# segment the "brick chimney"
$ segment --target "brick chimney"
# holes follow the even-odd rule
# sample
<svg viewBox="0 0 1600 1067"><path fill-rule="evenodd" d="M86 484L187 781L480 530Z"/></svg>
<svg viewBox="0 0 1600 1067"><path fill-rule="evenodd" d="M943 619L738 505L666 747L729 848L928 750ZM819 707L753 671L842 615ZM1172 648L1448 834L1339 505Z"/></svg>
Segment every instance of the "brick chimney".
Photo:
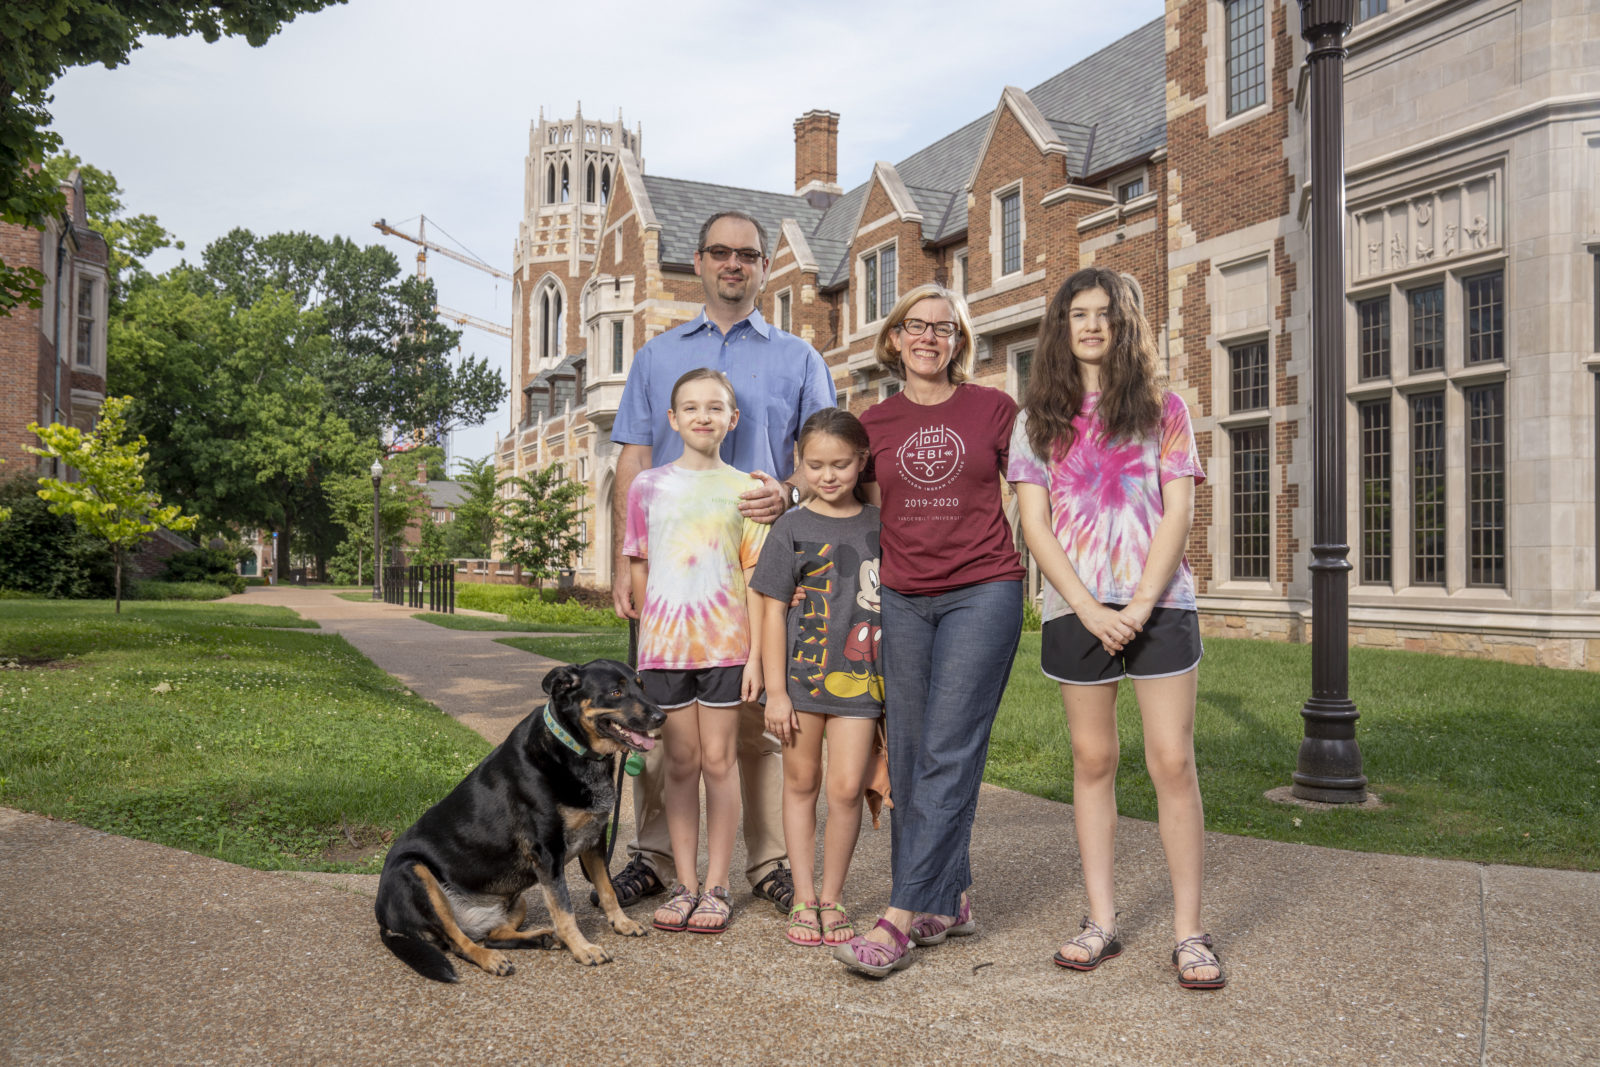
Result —
<svg viewBox="0 0 1600 1067"><path fill-rule="evenodd" d="M820 208L826 208L844 192L837 182L837 142L839 115L830 111L812 110L794 121L796 193Z"/></svg>
<svg viewBox="0 0 1600 1067"><path fill-rule="evenodd" d="M417 483L426 485L429 481L428 474L428 469L425 461L419 461L418 468Z"/></svg>

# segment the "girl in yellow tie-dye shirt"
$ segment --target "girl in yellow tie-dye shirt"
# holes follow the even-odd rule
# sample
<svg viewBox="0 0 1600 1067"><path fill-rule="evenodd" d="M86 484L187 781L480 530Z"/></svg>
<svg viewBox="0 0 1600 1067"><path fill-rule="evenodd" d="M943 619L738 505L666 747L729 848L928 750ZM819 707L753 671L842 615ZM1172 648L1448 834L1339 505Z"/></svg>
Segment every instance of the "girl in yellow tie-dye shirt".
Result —
<svg viewBox="0 0 1600 1067"><path fill-rule="evenodd" d="M664 803L678 883L669 900L656 911L653 924L661 930L717 933L727 929L729 869L739 815L740 783L735 760L739 704L756 699L761 689L760 645L749 581L768 528L740 516L739 497L751 484L750 476L722 462L718 449L739 418L731 382L719 371L698 368L683 375L673 387L668 423L684 439L685 451L676 462L642 472L629 487L623 553L630 558L634 602L640 605L638 662L647 696L668 712L663 745L666 767ZM697 870L700 785L705 786L708 865L703 892Z"/></svg>

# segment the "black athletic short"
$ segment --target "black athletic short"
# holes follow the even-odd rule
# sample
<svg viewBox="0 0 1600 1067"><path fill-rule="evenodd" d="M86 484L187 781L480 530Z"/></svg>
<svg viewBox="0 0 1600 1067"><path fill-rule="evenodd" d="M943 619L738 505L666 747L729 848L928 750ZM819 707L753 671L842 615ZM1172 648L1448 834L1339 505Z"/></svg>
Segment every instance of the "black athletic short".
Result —
<svg viewBox="0 0 1600 1067"><path fill-rule="evenodd" d="M646 697L665 711L676 710L697 702L708 707L737 707L742 703L741 696L744 665L684 670L647 669L640 672Z"/></svg>
<svg viewBox="0 0 1600 1067"><path fill-rule="evenodd" d="M1042 672L1058 682L1084 685L1118 681L1123 678L1150 679L1179 675L1195 668L1203 654L1197 615L1194 610L1155 607L1141 632L1118 654L1108 654L1075 613L1062 615L1044 624L1041 654ZM1122 605L1108 604L1118 610Z"/></svg>

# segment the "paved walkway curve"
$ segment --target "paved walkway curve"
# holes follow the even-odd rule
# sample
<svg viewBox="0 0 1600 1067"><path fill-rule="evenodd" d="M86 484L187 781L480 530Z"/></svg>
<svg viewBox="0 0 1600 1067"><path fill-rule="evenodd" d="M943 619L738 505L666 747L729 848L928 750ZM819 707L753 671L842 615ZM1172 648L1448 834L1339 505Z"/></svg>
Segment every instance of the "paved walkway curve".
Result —
<svg viewBox="0 0 1600 1067"><path fill-rule="evenodd" d="M1117 861L1126 954L1091 974L1062 973L1049 958L1083 908L1068 806L985 786L973 843L978 935L919 952L916 965L880 984L853 977L819 951L786 945L777 912L736 890L733 928L723 937L618 937L587 904L578 908L585 933L615 954L612 965L585 969L561 951L519 953L517 974L501 980L464 967L462 983L442 987L416 977L380 947L371 913L374 877L262 872L0 808L0 1063L455 1063L900 1061L904 1063L1353 1064L1592 1064L1600 1061L1600 875L1344 852L1219 835L1208 836L1207 915L1230 970L1230 987L1215 995L1179 991L1170 964L1170 894L1155 826L1123 819ZM409 609L343 602L323 591L253 590L249 601L286 603L343 636L415 691L494 738L526 711L548 662L495 644L484 633L446 630L410 619ZM888 832L863 829L846 900L854 915L868 919L887 903Z"/></svg>

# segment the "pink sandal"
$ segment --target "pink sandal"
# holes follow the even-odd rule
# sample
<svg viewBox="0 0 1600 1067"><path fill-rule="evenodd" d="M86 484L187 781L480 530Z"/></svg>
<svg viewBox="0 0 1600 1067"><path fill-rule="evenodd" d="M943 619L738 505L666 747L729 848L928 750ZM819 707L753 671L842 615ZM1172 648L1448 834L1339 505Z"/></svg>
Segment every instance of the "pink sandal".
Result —
<svg viewBox="0 0 1600 1067"><path fill-rule="evenodd" d="M887 920L880 918L874 926L889 931L893 943L885 945L867 939L863 934L834 947L834 956L849 968L872 977L881 978L910 966L912 960L910 939Z"/></svg>
<svg viewBox="0 0 1600 1067"><path fill-rule="evenodd" d="M953 936L968 936L977 933L977 924L973 918L970 897L962 900L958 914L951 921L932 914L919 915L912 924L910 938L919 947L938 945Z"/></svg>

